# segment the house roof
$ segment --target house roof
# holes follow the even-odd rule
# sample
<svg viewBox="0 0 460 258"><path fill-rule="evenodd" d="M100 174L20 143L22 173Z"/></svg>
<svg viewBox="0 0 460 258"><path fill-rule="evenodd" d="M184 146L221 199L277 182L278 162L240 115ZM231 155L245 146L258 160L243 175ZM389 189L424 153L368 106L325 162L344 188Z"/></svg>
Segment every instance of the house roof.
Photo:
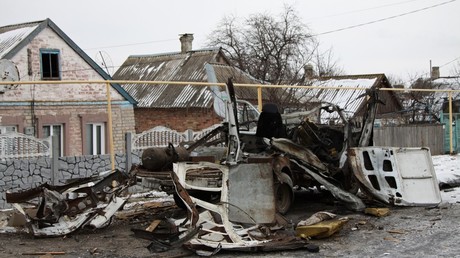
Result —
<svg viewBox="0 0 460 258"><path fill-rule="evenodd" d="M363 95L367 89L378 88L392 88L385 75L383 74L365 74L361 75L349 75L341 76L319 77L311 79L309 85L315 86L334 87L338 87L338 89L309 89L307 95L309 98L318 99L322 102L331 103L336 105L343 109L348 117L352 117L363 109L366 99ZM321 117L321 122L326 122L332 119L335 120L340 119L337 113L322 112ZM403 108L395 96L394 92L390 91L389 94L393 99L394 103L396 103L398 109ZM339 89L342 88L359 88L364 90L349 90Z"/></svg>
<svg viewBox="0 0 460 258"><path fill-rule="evenodd" d="M24 47L37 35L44 29L48 27L61 37L81 58L87 62L89 66L93 68L100 76L106 80L111 80L112 78L98 65L77 45L53 22L49 18L45 20L11 25L0 27L0 59L10 59ZM118 91L124 98L132 104L136 104L136 101L118 84L111 83L112 87Z"/></svg>
<svg viewBox="0 0 460 258"><path fill-rule="evenodd" d="M432 80L432 84L434 89L440 89L445 90L449 89L456 90L460 90L460 77L442 77ZM447 97L447 93L445 92L435 92L436 97ZM458 92L454 92L452 98L456 99L460 98L460 93Z"/></svg>
<svg viewBox="0 0 460 258"><path fill-rule="evenodd" d="M442 77L432 80L433 89L447 90L449 89L456 90L460 90L460 77ZM433 95L432 106L431 108L436 112L441 111L447 100L449 94L446 92L434 92ZM460 98L460 92L452 92L452 99L455 100L459 100Z"/></svg>
<svg viewBox="0 0 460 258"><path fill-rule="evenodd" d="M228 61L220 48L212 48L190 51L183 53L179 52L151 55L130 55L112 77L117 80L150 81L174 81L197 82L208 82L208 78L205 65L209 64L213 66L216 79L218 83L224 83L231 77L234 83L261 83L237 68L230 66ZM213 102L213 94L209 87L205 86L187 85L157 84L123 84L122 87L138 101L138 107L147 108L189 108L193 107L204 108L208 108L212 106ZM257 91L254 89L250 90L237 87L236 91L237 97L245 99L257 99Z"/></svg>

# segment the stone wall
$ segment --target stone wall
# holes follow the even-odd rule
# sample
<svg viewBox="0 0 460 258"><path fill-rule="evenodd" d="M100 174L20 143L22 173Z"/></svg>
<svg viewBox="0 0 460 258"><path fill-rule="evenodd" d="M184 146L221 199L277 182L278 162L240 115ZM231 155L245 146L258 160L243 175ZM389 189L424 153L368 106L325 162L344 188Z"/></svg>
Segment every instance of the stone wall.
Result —
<svg viewBox="0 0 460 258"><path fill-rule="evenodd" d="M49 157L40 157L42 158L26 159L0 160L0 209L11 208L10 204L6 203L5 196L5 191L18 191L33 188L45 183L53 184L52 177L51 161ZM107 171L111 169L110 159L110 155L103 155L99 156L80 156L60 157L58 161L58 171L54 176L55 185L62 185L69 179L73 179L93 176L101 172ZM125 172L126 160L126 155L118 153L115 157L115 168ZM140 153L133 153L132 158L132 164L140 164Z"/></svg>

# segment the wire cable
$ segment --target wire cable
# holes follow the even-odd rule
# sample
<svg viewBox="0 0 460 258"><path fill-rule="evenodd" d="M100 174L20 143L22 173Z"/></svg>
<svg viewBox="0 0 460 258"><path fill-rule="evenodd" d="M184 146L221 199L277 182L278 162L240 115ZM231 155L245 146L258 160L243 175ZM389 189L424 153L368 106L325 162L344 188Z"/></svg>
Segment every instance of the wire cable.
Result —
<svg viewBox="0 0 460 258"><path fill-rule="evenodd" d="M316 34L312 34L310 37L318 36L323 35L329 34L342 31L351 29L368 25L388 20L397 18L411 14L419 12L430 9L451 3L457 1L455 0L451 0L449 1L443 2L438 4L418 9L408 12L380 19L368 22L358 24L341 28L324 32Z"/></svg>

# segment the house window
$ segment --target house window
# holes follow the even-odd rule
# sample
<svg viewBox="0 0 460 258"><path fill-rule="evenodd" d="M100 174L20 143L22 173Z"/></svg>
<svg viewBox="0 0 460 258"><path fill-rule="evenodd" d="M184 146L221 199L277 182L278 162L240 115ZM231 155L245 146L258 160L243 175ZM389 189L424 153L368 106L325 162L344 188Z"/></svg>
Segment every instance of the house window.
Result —
<svg viewBox="0 0 460 258"><path fill-rule="evenodd" d="M106 154L105 153L105 124L103 123L89 123L91 124L86 124L86 142L85 146L86 146L85 154L94 155Z"/></svg>
<svg viewBox="0 0 460 258"><path fill-rule="evenodd" d="M43 80L59 80L60 78L60 71L59 54L59 50L51 50L47 49L45 50L40 50L41 60L41 72L42 76L41 76Z"/></svg>
<svg viewBox="0 0 460 258"><path fill-rule="evenodd" d="M61 124L56 124L54 125L44 125L43 128L43 137L47 137L57 135L58 141L58 152L60 157L64 155L63 150L64 152L64 140L63 125Z"/></svg>
<svg viewBox="0 0 460 258"><path fill-rule="evenodd" d="M17 127L15 126L0 126L0 134L4 134L12 132L17 132Z"/></svg>

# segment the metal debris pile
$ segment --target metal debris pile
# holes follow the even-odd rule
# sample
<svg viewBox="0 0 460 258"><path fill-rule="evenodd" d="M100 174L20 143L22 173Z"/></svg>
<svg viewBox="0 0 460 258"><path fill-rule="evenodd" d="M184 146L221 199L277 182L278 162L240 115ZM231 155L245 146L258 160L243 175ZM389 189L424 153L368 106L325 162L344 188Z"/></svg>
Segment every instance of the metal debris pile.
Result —
<svg viewBox="0 0 460 258"><path fill-rule="evenodd" d="M48 237L63 236L73 232L82 227L101 228L108 226L111 222L113 216L125 203L128 197L123 195L123 192L131 185L135 183L132 177L118 170L110 171L99 176L79 179L64 185L50 185L46 183L34 188L25 191L15 192L6 192L6 200L13 205L13 207L23 215L25 219L25 225L29 233L37 237Z"/></svg>
<svg viewBox="0 0 460 258"><path fill-rule="evenodd" d="M150 241L148 248L153 253L164 252L179 247L185 247L202 256L211 256L222 250L239 251L267 251L301 249L316 252L320 249L308 242L312 238L326 238L339 231L348 220L326 212L318 213L294 226L282 216L289 212L294 200L294 188L325 188L347 209L377 216L387 216L388 210L368 207L356 194L359 190L383 205L438 205L441 201L429 149L413 148L372 147L372 131L378 99L375 92L367 92L368 100L366 113L361 130L355 132L340 107L330 105L317 107L330 112L337 112L344 122L340 127L316 125L307 119L298 119L283 125L283 121L293 120L294 115L282 117L273 105L264 106L257 122L257 128L242 128L255 121L240 121L249 103L236 101L232 84L230 80L227 86L228 101L224 102L226 118L222 125L187 147L170 145L166 148L154 148L145 150L142 157L143 164L133 167L129 175L116 170L101 177L81 179L73 183L61 186L44 185L24 192L7 193L7 200L25 217L29 232L35 236L56 236L65 235L83 227L100 228L109 225L116 212L126 203L128 197L122 193L136 181L136 177L158 179L164 190L173 195L175 204L186 211L186 216L155 218L146 229L132 229L136 236ZM152 206L137 211L119 212L117 218L122 219L131 219L158 209L171 209L168 205ZM218 155L208 156L203 150L211 145L224 151ZM300 118L312 112L297 114Z"/></svg>

